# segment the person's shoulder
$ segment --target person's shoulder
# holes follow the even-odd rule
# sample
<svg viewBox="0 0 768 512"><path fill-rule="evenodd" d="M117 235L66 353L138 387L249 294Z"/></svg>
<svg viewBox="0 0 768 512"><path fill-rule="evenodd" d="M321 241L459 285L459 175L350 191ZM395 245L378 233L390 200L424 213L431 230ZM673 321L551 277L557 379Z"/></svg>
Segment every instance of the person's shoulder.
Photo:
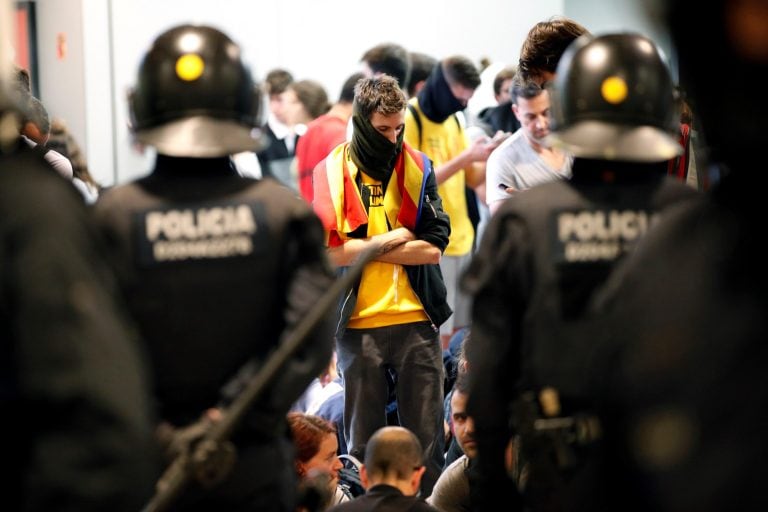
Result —
<svg viewBox="0 0 768 512"><path fill-rule="evenodd" d="M68 203L83 203L78 194L77 190L66 180L54 172L47 163L29 148L17 154L6 157L0 158L0 197L5 206L16 205L30 205L29 211L44 212L50 211L55 217L56 213L66 209ZM40 197L46 200L29 203L29 197Z"/></svg>
<svg viewBox="0 0 768 512"><path fill-rule="evenodd" d="M502 216L523 216L549 209L553 202L553 198L558 197L562 197L563 193L573 195L573 187L565 180L554 180L545 183L541 183L526 189L520 190L502 204L495 214Z"/></svg>
<svg viewBox="0 0 768 512"><path fill-rule="evenodd" d="M57 172L67 179L71 180L74 174L73 168L70 160L59 152L50 149L45 152L44 158Z"/></svg>
<svg viewBox="0 0 768 512"><path fill-rule="evenodd" d="M469 464L469 459L466 454L463 454L449 465L444 471L454 471L459 470L463 471L468 468Z"/></svg>
<svg viewBox="0 0 768 512"><path fill-rule="evenodd" d="M519 161L521 158L522 143L525 143L525 138L521 131L522 130L517 130L494 149L489 156L489 162L497 162L508 161L512 163Z"/></svg>
<svg viewBox="0 0 768 512"><path fill-rule="evenodd" d="M425 501L418 498L413 497L414 501L413 505L407 509L410 512L440 512L440 510L431 505Z"/></svg>
<svg viewBox="0 0 768 512"><path fill-rule="evenodd" d="M330 149L341 143L345 142L346 138L347 125L347 121L335 116L325 114L311 122L305 134L300 140L308 137L322 139L325 144L331 144Z"/></svg>
<svg viewBox="0 0 768 512"><path fill-rule="evenodd" d="M507 148L511 146L515 147L519 147L530 146L525 136L524 132L522 128L520 128L513 133L506 139L502 145L506 145Z"/></svg>
<svg viewBox="0 0 768 512"><path fill-rule="evenodd" d="M73 176L72 181L73 186L81 193L86 204L92 204L96 202L99 196L99 192L98 189L89 185L79 178Z"/></svg>
<svg viewBox="0 0 768 512"><path fill-rule="evenodd" d="M332 499L332 504L337 505L345 503L352 501L354 497L350 491L347 488L340 484L338 484L334 491L334 495Z"/></svg>
<svg viewBox="0 0 768 512"><path fill-rule="evenodd" d="M326 512L356 512L358 511L363 512L371 509L366 505L367 499L366 501L365 495L346 501L333 505L326 509Z"/></svg>

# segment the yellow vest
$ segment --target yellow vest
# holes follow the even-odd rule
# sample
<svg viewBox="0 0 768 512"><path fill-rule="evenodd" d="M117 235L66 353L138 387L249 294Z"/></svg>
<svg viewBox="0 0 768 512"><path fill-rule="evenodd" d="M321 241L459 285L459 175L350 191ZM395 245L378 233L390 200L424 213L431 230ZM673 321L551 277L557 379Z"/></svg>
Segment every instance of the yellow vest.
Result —
<svg viewBox="0 0 768 512"><path fill-rule="evenodd" d="M425 153L431 160L435 169L456 157L468 147L469 143L464 131L453 115L440 124L430 121L420 110L417 98L412 98L410 102L420 114L420 127L414 118L410 108L406 111L405 133L404 140L413 147ZM465 170L462 169L438 186L438 192L442 200L443 209L450 216L451 230L449 243L443 254L450 256L459 256L467 254L472 250L475 234L468 212L465 191Z"/></svg>

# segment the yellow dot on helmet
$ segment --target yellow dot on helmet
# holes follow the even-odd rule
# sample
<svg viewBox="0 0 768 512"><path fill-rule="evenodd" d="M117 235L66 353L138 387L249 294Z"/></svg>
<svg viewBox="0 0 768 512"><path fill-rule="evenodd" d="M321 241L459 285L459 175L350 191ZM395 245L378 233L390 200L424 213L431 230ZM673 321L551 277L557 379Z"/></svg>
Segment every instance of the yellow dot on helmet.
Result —
<svg viewBox="0 0 768 512"><path fill-rule="evenodd" d="M198 79L203 73L205 66L204 62L200 56L196 54L187 54L180 56L176 63L176 72L178 77L185 81L193 81Z"/></svg>
<svg viewBox="0 0 768 512"><path fill-rule="evenodd" d="M612 104L618 104L624 101L628 94L628 88L626 82L622 78L615 76L611 76L604 80L601 86L601 94L606 101Z"/></svg>

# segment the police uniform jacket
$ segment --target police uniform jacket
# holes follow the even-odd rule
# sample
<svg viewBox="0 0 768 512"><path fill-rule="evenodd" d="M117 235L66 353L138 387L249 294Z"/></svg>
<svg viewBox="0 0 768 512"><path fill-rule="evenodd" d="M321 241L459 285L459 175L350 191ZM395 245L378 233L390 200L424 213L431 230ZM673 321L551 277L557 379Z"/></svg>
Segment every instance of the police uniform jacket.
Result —
<svg viewBox="0 0 768 512"><path fill-rule="evenodd" d="M218 404L220 391L248 359L263 360L278 343L281 334L302 318L328 284L331 273L324 251L322 227L308 206L287 188L268 178L261 181L238 177L226 158L213 160L160 157L154 171L144 179L109 190L95 207L98 221L110 239L114 260L126 297L148 349L154 370L155 386L162 417L177 425L196 420L205 409ZM261 406L275 416L282 416L329 360L332 348L330 335L325 325L313 332L300 359L304 364L288 366Z"/></svg>
<svg viewBox="0 0 768 512"><path fill-rule="evenodd" d="M565 335L581 317L594 292L606 278L612 266L650 226L665 207L695 195L696 191L666 177L663 166L649 168L647 164L608 164L604 162L575 159L572 180L548 183L518 194L505 202L490 221L480 247L463 280L464 288L474 296L472 337L466 350L472 372L472 393L467 411L475 418L478 443L478 484L487 486L488 493L509 492L504 467L504 452L511 435L509 423L511 405L521 390L553 386L567 394L577 394L582 375L576 361L590 347L568 343Z"/></svg>
<svg viewBox="0 0 768 512"><path fill-rule="evenodd" d="M129 336L127 316L116 300L115 280L105 262L103 248L79 193L50 167L39 154L23 143L14 148L0 147L0 349L0 405L4 419L0 424L0 436L5 442L4 456L3 509L32 511L59 510L97 511L138 511L149 495L160 463L154 448L147 374L135 340Z"/></svg>
<svg viewBox="0 0 768 512"><path fill-rule="evenodd" d="M756 483L764 473L768 445L764 428L768 421L768 411L762 406L768 399L768 374L766 370L768 329L768 276L764 259L763 238L765 218L762 187L755 187L754 162L737 163L711 191L674 209L610 279L597 302L607 324L594 339L595 348L589 373L594 395L598 396L604 431L611 432L600 454L606 509L639 510L723 510L737 506L748 510L766 510L768 497Z"/></svg>

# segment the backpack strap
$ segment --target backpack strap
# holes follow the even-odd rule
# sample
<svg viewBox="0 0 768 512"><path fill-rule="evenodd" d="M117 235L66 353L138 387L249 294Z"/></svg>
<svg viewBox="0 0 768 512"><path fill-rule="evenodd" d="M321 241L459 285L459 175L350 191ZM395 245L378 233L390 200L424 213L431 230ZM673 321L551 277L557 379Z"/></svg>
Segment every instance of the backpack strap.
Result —
<svg viewBox="0 0 768 512"><path fill-rule="evenodd" d="M419 135L419 150L422 146L422 125L419 112L416 108L412 103L408 103L407 106L408 109L411 113L416 123L416 125Z"/></svg>
<svg viewBox="0 0 768 512"><path fill-rule="evenodd" d="M416 108L412 103L408 103L407 106L408 109L411 113L416 123L416 125L419 135L419 150L421 150L423 141L422 138L422 125L419 111ZM457 126L460 130L463 128L462 124L457 114L455 112L452 116L456 122Z"/></svg>

